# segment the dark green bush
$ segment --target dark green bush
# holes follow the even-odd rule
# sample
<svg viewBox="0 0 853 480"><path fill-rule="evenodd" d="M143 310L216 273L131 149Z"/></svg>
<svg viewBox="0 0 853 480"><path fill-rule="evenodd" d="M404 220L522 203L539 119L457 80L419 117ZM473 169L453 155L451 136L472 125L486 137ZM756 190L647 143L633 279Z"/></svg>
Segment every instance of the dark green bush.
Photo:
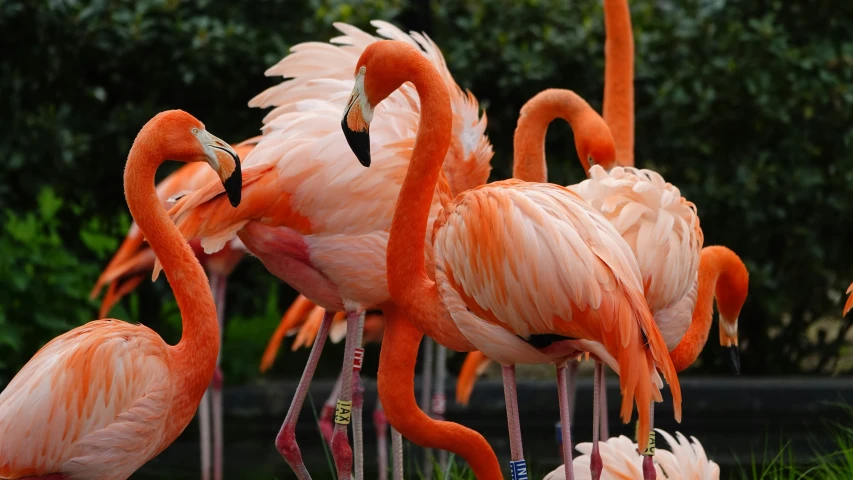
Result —
<svg viewBox="0 0 853 480"><path fill-rule="evenodd" d="M368 18L404 18L416 25L429 25L459 83L475 93L489 113L489 134L496 149L494 179L510 174L511 139L520 105L544 87L570 87L600 109L603 86L603 20L600 0L450 1L432 2L432 22L412 13L418 9L402 0L371 0L354 4L341 0L270 0L225 2L161 0L43 1L8 0L0 4L0 23L5 53L0 68L0 108L4 119L0 134L0 209L5 213L0 252L0 343L7 352L0 367L0 382L8 378L47 338L95 316L96 308L85 296L128 223L120 176L130 144L141 125L160 109L183 108L194 113L221 137L235 142L257 133L263 112L245 107L249 98L279 80L262 76L295 43L307 40L327 41L334 33L330 23L341 20L368 29ZM833 372L850 325L840 320L841 292L853 278L848 224L852 209L853 160L847 150L853 142L853 13L844 3L830 0L727 2L723 0L631 1L636 48L637 166L657 169L698 205L707 244L725 244L742 255L751 272L750 296L740 320L744 373ZM226 371L245 379L255 371L258 351L294 293L273 280L255 260L246 260L233 276L229 293L229 317L247 320L254 328L228 327L241 345L257 344L251 351L226 347ZM173 341L177 336L178 318L163 280L145 286L114 315L148 323ZM581 180L569 128L555 123L548 141L551 181L565 184ZM722 350L710 345L696 371L724 371ZM296 361L280 371L299 372Z"/></svg>

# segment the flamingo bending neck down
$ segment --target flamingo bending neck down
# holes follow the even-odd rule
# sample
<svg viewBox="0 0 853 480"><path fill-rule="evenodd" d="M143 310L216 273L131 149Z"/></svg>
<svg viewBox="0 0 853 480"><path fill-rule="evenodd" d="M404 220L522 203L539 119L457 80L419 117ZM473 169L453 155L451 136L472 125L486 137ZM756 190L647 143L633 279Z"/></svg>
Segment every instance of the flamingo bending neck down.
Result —
<svg viewBox="0 0 853 480"><path fill-rule="evenodd" d="M404 314L418 325L399 321L400 331L387 310L386 345L411 344L422 335L415 327L433 336L448 316L480 351L508 366L518 363L556 363L559 383L565 383L565 362L588 350L622 372L622 417L627 422L636 399L640 420L640 446L646 447L652 400L662 400L654 365L661 367L672 388L677 420L680 419L680 388L663 340L642 297L639 269L628 246L606 219L565 187L512 180L485 185L459 195L443 207L433 228L435 282L427 275L423 233L427 228L431 191L438 177L450 134L450 108L447 90L434 68L407 43L388 41L371 44L361 55L355 73L355 86L341 123L350 146L364 167L371 164L369 128L375 106L407 81L415 86L423 108L414 149L392 222L387 251L388 285L397 315ZM383 348L380 359L379 393L391 425L409 421L406 412L389 406L395 396L411 395L412 362L400 362ZM479 478L499 478L491 458L464 455ZM508 410L513 460L521 460L520 435L517 418ZM505 389L508 406L515 402L514 376L505 374ZM452 424L437 422L434 437L451 437ZM567 398L562 384L561 417L567 417ZM406 379L405 383L383 370L396 361L390 370ZM568 272L589 272L589 278L569 277ZM571 464L571 451L564 448L564 455Z"/></svg>
<svg viewBox="0 0 853 480"><path fill-rule="evenodd" d="M30 478L123 480L170 445L187 426L211 380L220 346L216 308L201 265L162 207L153 186L156 169L166 158L187 162L207 161L217 172L234 207L240 203L241 169L237 154L230 146L207 132L202 123L184 111L174 110L157 114L139 132L130 151L124 177L126 199L131 213L163 265L182 315L183 333L178 345L170 346L150 328L109 319L93 321L59 336L40 349L0 394L0 478ZM25 441L21 432L29 432Z"/></svg>

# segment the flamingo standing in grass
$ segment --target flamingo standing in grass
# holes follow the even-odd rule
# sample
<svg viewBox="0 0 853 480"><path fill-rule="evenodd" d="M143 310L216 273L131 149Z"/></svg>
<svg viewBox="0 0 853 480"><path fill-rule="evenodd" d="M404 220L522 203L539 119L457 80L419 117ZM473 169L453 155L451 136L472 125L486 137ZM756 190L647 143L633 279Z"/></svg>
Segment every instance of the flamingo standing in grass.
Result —
<svg viewBox="0 0 853 480"><path fill-rule="evenodd" d="M309 478L295 440L295 423L335 311L346 311L348 324L341 387L332 447L339 478L351 477L352 455L346 434L358 376L352 370L355 349L360 342L360 319L368 308L383 308L389 299L385 273L385 251L394 203L415 141L415 133L421 106L412 86L394 93L383 109L389 112L375 126L378 169L367 175L353 162L341 169L340 158L350 156L340 130L340 114L354 81L347 77L359 54L379 39L344 23L334 25L347 35L333 40L338 47L314 42L295 46L293 52L266 73L293 77L257 96L251 105L277 107L265 117L264 136L246 160L243 181L245 200L236 211L225 208L220 187L214 183L180 199L169 212L186 238L200 238L206 253L218 251L237 234L251 253L259 258L267 269L327 311L293 402L275 443L299 478ZM374 21L380 35L417 45L424 60L440 68L443 81L453 90L453 147L446 154L454 172L475 171L487 178L492 151L484 134L485 122L472 95L463 93L452 79L434 42L418 34L407 35L388 23ZM474 348L455 328L444 333L444 343L464 352ZM450 178L445 178L432 192L433 211L437 213L442 201L450 197ZM466 445L494 458L494 454L482 437L466 429L459 434L472 438ZM416 443L428 442L423 423L406 437ZM355 478L363 476L359 440L356 436ZM441 439L434 445L440 448L447 439Z"/></svg>
<svg viewBox="0 0 853 480"><path fill-rule="evenodd" d="M240 205L241 170L238 156L234 149L205 130L203 123L184 111L174 110L155 115L139 132L130 151L124 175L125 193L130 212L163 265L182 315L183 335L178 345L168 346L156 332L142 325L107 319L90 322L52 340L37 352L0 394L0 477L61 480L75 478L123 480L170 445L191 421L214 373L220 346L216 306L203 270L192 251L167 216L153 185L156 170L166 158L186 162L206 162L215 170L232 206Z"/></svg>
<svg viewBox="0 0 853 480"><path fill-rule="evenodd" d="M97 297L103 287L108 286L101 304L98 317L105 317L116 303L123 297L132 292L153 269L156 257L153 250L145 244L143 234L134 221L121 245L99 277L90 295L91 299ZM202 480L210 480L212 471L214 480L222 480L224 455L222 390L223 378L220 367L221 355L217 360L217 364L212 382L199 407L199 422L202 474ZM207 273L218 315L220 340L224 332L225 291L228 277L245 254L245 248L237 238L220 251L210 255L205 254L198 239L190 241L191 247ZM178 198L216 179L216 173L202 163L190 163L182 166L159 183L156 188L157 194L164 208L171 206ZM239 157L243 160L255 145L259 136L233 146ZM213 441L211 445L211 406L213 413Z"/></svg>
<svg viewBox="0 0 853 480"><path fill-rule="evenodd" d="M565 381L566 361L589 351L621 373L623 420L628 421L635 400L639 411L640 447L646 448L652 400L662 400L656 366L661 368L672 389L677 420L680 416L680 387L664 342L643 299L639 269L628 245L605 218L572 192L558 185L512 181L497 182L466 191L444 204L432 230L435 282L427 274L424 233L428 227L432 195L450 139L452 120L449 93L438 71L414 48L405 42L385 41L368 46L359 59L355 72L355 85L341 123L350 146L364 167L371 164L370 124L382 116L379 105L406 82L413 84L420 98L422 110L414 152L394 211L387 253L389 291L398 310L386 309L386 341L380 359L379 394L390 423L404 432L424 418L423 412L390 407L393 398L410 394L411 353L399 352L420 336L411 329L418 328L442 344L454 324L481 352L505 365L504 376L513 461L523 461L515 394L514 363L556 363L565 438L569 438ZM493 465L467 457L478 478L500 478ZM455 434L452 425L432 430L432 434L447 438ZM566 464L571 465L570 441L563 444ZM401 313L415 323L407 324L399 317Z"/></svg>

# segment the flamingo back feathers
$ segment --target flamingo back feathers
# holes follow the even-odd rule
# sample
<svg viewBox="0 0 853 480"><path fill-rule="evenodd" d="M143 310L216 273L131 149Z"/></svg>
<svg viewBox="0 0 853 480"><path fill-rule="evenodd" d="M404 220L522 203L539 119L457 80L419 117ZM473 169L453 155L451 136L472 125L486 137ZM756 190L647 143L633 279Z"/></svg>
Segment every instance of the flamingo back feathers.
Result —
<svg viewBox="0 0 853 480"><path fill-rule="evenodd" d="M622 416L626 423L630 418L634 399L638 406L641 432L647 432L652 398L661 398L657 388L652 392L654 365L660 367L671 387L676 415L680 419L680 387L664 341L657 329L643 297L639 269L629 246L605 218L575 194L561 186L508 180L476 188L460 195L440 215L435 224L436 264L474 314L523 338L536 334L554 334L601 343L618 361L623 395Z"/></svg>

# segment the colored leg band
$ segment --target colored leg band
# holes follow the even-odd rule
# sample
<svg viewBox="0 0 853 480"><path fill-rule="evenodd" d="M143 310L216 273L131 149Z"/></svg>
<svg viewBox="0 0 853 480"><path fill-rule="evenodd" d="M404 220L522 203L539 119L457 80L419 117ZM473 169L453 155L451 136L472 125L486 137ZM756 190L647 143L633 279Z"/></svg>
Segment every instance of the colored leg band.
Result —
<svg viewBox="0 0 853 480"><path fill-rule="evenodd" d="M528 480L528 474L527 470L526 461L522 459L517 461L511 461L510 464L511 480Z"/></svg>
<svg viewBox="0 0 853 480"><path fill-rule="evenodd" d="M364 349L359 347L360 348L355 348L353 366L353 371L358 372L361 370L363 362L364 356Z"/></svg>
<svg viewBox="0 0 853 480"><path fill-rule="evenodd" d="M334 421L337 424L347 425L350 424L352 409L352 401L344 401L339 399L337 402Z"/></svg>

